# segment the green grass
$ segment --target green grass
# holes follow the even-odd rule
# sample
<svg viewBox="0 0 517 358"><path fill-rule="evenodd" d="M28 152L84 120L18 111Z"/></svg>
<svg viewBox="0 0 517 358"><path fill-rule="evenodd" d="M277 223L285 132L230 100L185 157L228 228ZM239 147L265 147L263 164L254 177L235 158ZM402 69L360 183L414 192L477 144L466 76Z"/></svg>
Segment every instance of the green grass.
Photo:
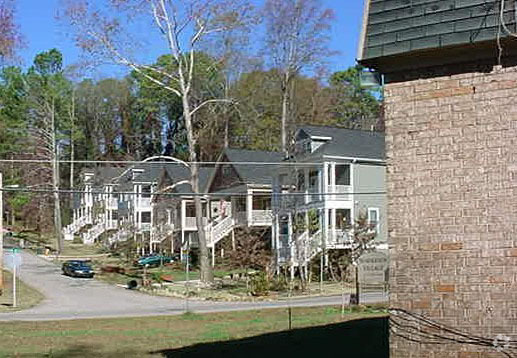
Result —
<svg viewBox="0 0 517 358"><path fill-rule="evenodd" d="M17 307L12 307L13 300L12 291L12 281L13 281L11 272L4 271L4 286L3 295L0 296L0 312L10 312L14 311L28 308L36 305L44 299L43 295L41 293L17 279Z"/></svg>
<svg viewBox="0 0 517 358"><path fill-rule="evenodd" d="M288 325L286 308L267 310L209 314L186 313L182 315L138 318L103 319L45 322L12 322L0 323L0 356L10 356L25 355L46 357L113 356L125 356L136 357L149 356L149 352L161 350L169 350L201 343L224 341L286 330ZM321 307L323 308L292 308L293 328L309 327L339 322L343 321L339 308ZM347 313L344 320L384 316L385 312L373 313L364 311L360 312Z"/></svg>

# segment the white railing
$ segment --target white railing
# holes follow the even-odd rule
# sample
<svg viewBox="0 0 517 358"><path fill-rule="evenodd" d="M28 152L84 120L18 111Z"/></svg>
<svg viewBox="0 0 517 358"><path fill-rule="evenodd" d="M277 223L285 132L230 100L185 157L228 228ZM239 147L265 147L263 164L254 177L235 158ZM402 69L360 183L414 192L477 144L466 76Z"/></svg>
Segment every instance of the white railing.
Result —
<svg viewBox="0 0 517 358"><path fill-rule="evenodd" d="M164 224L162 223L157 226L153 232L153 234L151 237L151 243L160 243L167 239L168 238L173 235L174 231L174 225L172 224Z"/></svg>
<svg viewBox="0 0 517 358"><path fill-rule="evenodd" d="M130 238L130 234L128 231L124 230L119 230L113 235L108 238L108 239L109 244L112 244L116 242L121 242L126 241Z"/></svg>
<svg viewBox="0 0 517 358"><path fill-rule="evenodd" d="M263 226L267 226L272 225L272 218L273 218L271 210L253 210L252 213L252 221L251 225Z"/></svg>
<svg viewBox="0 0 517 358"><path fill-rule="evenodd" d="M139 197L137 202L138 208L147 208L151 207L151 198L145 198Z"/></svg>
<svg viewBox="0 0 517 358"><path fill-rule="evenodd" d="M183 229L189 229L193 230L197 229L196 220L196 218L194 217L185 217L185 228Z"/></svg>
<svg viewBox="0 0 517 358"><path fill-rule="evenodd" d="M280 263L284 263L289 262L295 265L305 264L314 258L317 254L321 252L322 244L322 235L321 231L317 231L311 237L308 232L304 232L295 239L289 242L288 246L282 245L282 240L280 240L280 246L278 250L279 260Z"/></svg>
<svg viewBox="0 0 517 358"><path fill-rule="evenodd" d="M83 241L84 244L88 244L89 245L93 244L98 237L105 231L105 228L104 223L98 223L91 228L86 232L84 233L82 237Z"/></svg>
<svg viewBox="0 0 517 358"><path fill-rule="evenodd" d="M308 191L308 198L307 203L311 203L313 202L320 201L320 196L318 187L309 187L307 193Z"/></svg>
<svg viewBox="0 0 517 358"><path fill-rule="evenodd" d="M236 212L235 219L235 224L238 225L247 225L247 212L245 211L241 211L243 212Z"/></svg>
<svg viewBox="0 0 517 358"><path fill-rule="evenodd" d="M110 209L117 209L118 207L118 199L114 198L109 198L107 201L107 208Z"/></svg>
<svg viewBox="0 0 517 358"><path fill-rule="evenodd" d="M63 228L63 231L64 239L68 241L72 241L73 239L74 234L87 224L87 218L85 217L81 217L79 218Z"/></svg>
<svg viewBox="0 0 517 358"><path fill-rule="evenodd" d="M208 235L207 234L208 241L207 243L209 247L213 247L223 238L231 232L235 224L233 217L228 216L215 225L211 227L209 227L207 231Z"/></svg>
<svg viewBox="0 0 517 358"><path fill-rule="evenodd" d="M328 186L327 187L327 193L331 194L333 194L328 196L329 198L328 200L346 201L351 200L351 196L350 194L352 191L352 187L348 185L330 185Z"/></svg>
<svg viewBox="0 0 517 358"><path fill-rule="evenodd" d="M117 228L118 226L118 221L116 220L107 220L105 227L106 227L106 230L112 230Z"/></svg>
<svg viewBox="0 0 517 358"><path fill-rule="evenodd" d="M150 231L151 229L151 223L139 223L139 229L143 231Z"/></svg>
<svg viewBox="0 0 517 358"><path fill-rule="evenodd" d="M343 247L343 248L350 245L351 241L349 234L344 230L337 229L333 231L329 228L328 234L328 238L327 242L328 246L336 246Z"/></svg>
<svg viewBox="0 0 517 358"><path fill-rule="evenodd" d="M183 229L186 230L197 230L196 217L185 217L185 225ZM207 223L207 219L206 218L202 218L203 223L206 227Z"/></svg>

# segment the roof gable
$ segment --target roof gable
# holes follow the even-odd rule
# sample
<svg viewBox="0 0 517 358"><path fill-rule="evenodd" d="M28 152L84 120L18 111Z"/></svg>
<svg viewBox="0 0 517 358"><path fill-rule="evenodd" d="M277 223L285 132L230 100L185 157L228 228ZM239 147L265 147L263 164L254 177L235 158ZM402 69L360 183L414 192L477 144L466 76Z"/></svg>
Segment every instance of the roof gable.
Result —
<svg viewBox="0 0 517 358"><path fill-rule="evenodd" d="M304 126L299 128L312 138L332 138L317 147L317 149L304 155L297 155L297 159L311 158L316 157L333 156L362 159L384 160L385 156L385 142L383 133L368 131L346 129L346 128L319 126Z"/></svg>
<svg viewBox="0 0 517 358"><path fill-rule="evenodd" d="M208 187L208 192L213 192L233 186L238 184L242 184L242 180L233 164L229 163L230 161L227 155L223 154L220 159L220 162L217 166L211 183L209 189Z"/></svg>

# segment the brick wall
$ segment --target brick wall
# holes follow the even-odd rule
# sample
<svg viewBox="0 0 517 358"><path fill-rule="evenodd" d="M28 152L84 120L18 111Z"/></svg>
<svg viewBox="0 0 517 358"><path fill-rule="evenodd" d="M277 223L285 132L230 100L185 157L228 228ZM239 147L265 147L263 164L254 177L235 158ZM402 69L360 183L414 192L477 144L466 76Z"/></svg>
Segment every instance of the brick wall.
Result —
<svg viewBox="0 0 517 358"><path fill-rule="evenodd" d="M420 314L461 331L494 339L499 333L517 339L517 67L496 67L487 72L472 72L403 81L386 85L386 136L388 163L388 219L391 262L390 281L390 306ZM390 342L391 357L450 357L458 358L505 357L494 349L456 343L434 345L414 343L391 333Z"/></svg>

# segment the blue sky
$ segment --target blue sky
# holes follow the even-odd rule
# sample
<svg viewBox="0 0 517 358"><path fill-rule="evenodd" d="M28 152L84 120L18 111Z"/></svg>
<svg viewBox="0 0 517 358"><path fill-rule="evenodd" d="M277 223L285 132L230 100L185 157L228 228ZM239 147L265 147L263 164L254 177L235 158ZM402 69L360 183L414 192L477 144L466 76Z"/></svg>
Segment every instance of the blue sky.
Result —
<svg viewBox="0 0 517 358"><path fill-rule="evenodd" d="M30 65L35 54L56 47L64 54L65 65L70 65L79 59L80 52L66 34L64 29L56 19L60 0L17 0L17 19L26 42L26 47L19 52L24 67ZM330 47L335 51L339 51L339 55L329 59L331 72L347 68L355 63L357 43L359 36L362 18L363 0L323 0L326 7L333 9L336 15L336 20L333 25ZM115 68L103 67L101 76L119 75L110 71L121 72Z"/></svg>

